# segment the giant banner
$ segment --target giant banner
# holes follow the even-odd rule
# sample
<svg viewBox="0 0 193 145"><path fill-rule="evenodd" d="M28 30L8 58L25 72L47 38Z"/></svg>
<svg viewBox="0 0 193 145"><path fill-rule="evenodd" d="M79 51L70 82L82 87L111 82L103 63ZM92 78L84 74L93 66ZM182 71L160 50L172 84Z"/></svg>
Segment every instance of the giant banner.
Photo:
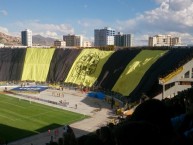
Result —
<svg viewBox="0 0 193 145"><path fill-rule="evenodd" d="M164 51L160 50L143 50L130 62L129 63L126 68L117 81L112 90L121 94L125 96L128 96L135 88L138 84L145 73L155 61L161 57L164 53Z"/></svg>
<svg viewBox="0 0 193 145"><path fill-rule="evenodd" d="M0 49L0 81L7 81L9 78L9 74L10 64L12 56L12 50L8 48L2 48L4 49Z"/></svg>
<svg viewBox="0 0 193 145"><path fill-rule="evenodd" d="M1 48L0 51L0 81L20 81L21 79L21 74L23 69L23 65L26 51L26 49L21 49L13 48L15 49L7 48Z"/></svg>
<svg viewBox="0 0 193 145"><path fill-rule="evenodd" d="M23 49L19 48L15 48L13 49L12 50L12 56L10 68L9 73L9 77L10 75L9 80L12 81L20 81L22 76L23 67L24 65L24 61L26 53L26 49L22 48Z"/></svg>
<svg viewBox="0 0 193 145"><path fill-rule="evenodd" d="M73 64L73 65L65 81L66 82L74 83L75 84L87 86L91 87L95 81L98 77L101 71L103 66L105 63L113 53L115 51L103 51L96 49L84 49L77 58Z"/></svg>
<svg viewBox="0 0 193 145"><path fill-rule="evenodd" d="M139 49L122 49L124 50L119 50L114 52L107 61L104 65L100 74L95 83L95 86L101 88L103 88L107 90L111 90L115 84L121 74L124 70L128 64L141 50Z"/></svg>
<svg viewBox="0 0 193 145"><path fill-rule="evenodd" d="M51 62L47 79L48 82L64 82L71 68L73 63L82 50L80 49L56 49L54 53L53 58Z"/></svg>
<svg viewBox="0 0 193 145"><path fill-rule="evenodd" d="M23 81L27 80L34 81L45 82L46 80L52 57L55 50L55 48L27 48L27 50L25 58L23 71L22 78L21 80Z"/></svg>

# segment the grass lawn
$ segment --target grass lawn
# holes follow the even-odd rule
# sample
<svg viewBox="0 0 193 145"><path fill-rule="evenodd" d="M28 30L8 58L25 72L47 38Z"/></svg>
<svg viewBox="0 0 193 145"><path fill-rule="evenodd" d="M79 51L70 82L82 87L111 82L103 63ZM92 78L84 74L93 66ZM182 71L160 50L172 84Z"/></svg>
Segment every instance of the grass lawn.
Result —
<svg viewBox="0 0 193 145"><path fill-rule="evenodd" d="M84 119L88 116L60 109L32 102L31 103L28 101L24 100L20 100L17 98L12 97L2 94L0 94L0 140L5 140L5 138L8 142L27 137L28 136L34 135L48 130L49 129L53 129L57 127L61 126L65 124L70 124L77 121Z"/></svg>

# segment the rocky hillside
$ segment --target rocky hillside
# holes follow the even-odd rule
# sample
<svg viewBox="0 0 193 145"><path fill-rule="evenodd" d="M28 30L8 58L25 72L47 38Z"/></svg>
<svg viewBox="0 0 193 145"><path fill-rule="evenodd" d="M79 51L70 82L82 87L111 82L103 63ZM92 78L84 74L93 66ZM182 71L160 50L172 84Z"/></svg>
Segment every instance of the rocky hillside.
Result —
<svg viewBox="0 0 193 145"><path fill-rule="evenodd" d="M17 45L15 46L20 45L21 45L21 38L12 36L10 36L1 32L0 33L0 43L7 45Z"/></svg>
<svg viewBox="0 0 193 145"><path fill-rule="evenodd" d="M38 45L43 46L41 45L46 46L53 46L54 44L55 39L47 37L44 37L40 35L34 35L32 36L33 44L34 45Z"/></svg>
<svg viewBox="0 0 193 145"><path fill-rule="evenodd" d="M10 36L1 32L0 33L0 43L4 44L5 45L10 45L21 46L21 38L19 37ZM55 39L47 37L44 37L40 35L33 35L32 37L33 45L36 46L34 45L38 46L36 45L43 46L53 46Z"/></svg>

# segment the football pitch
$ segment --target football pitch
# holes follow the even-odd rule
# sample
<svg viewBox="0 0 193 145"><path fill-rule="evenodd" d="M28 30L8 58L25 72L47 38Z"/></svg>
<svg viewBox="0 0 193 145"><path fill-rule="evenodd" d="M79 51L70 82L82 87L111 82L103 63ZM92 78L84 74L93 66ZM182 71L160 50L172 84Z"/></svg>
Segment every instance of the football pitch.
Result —
<svg viewBox="0 0 193 145"><path fill-rule="evenodd" d="M12 97L2 94L0 94L0 139L7 140L8 142L13 141L33 135L46 131L49 129L53 129L61 126L66 124L70 124L84 119L88 117L84 115L64 110L48 106L33 102Z"/></svg>

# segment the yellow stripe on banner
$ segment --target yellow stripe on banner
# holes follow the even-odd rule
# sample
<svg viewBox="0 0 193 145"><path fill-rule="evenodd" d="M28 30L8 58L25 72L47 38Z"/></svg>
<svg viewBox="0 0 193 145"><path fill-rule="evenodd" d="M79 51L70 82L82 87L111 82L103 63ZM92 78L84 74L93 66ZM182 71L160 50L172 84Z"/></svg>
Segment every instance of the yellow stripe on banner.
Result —
<svg viewBox="0 0 193 145"><path fill-rule="evenodd" d="M25 80L36 81L45 82L47 77L50 65L51 60L53 56L55 49L56 48L27 48L27 50L25 58L23 71L22 75L22 79L20 80L25 81Z"/></svg>
<svg viewBox="0 0 193 145"><path fill-rule="evenodd" d="M137 86L146 72L156 60L160 58L163 54L167 52L168 51L162 50L143 50L132 60L131 60L121 75L112 89L112 91L118 92L119 93L125 96L128 96Z"/></svg>
<svg viewBox="0 0 193 145"><path fill-rule="evenodd" d="M160 78L160 81L163 83L165 83L172 79L173 77L177 75L183 71L183 67L184 66L180 67L165 77L164 78Z"/></svg>
<svg viewBox="0 0 193 145"><path fill-rule="evenodd" d="M66 82L74 83L74 84L87 86L91 87L96 80L100 74L103 66L105 63L114 52L115 51L103 51L96 49L83 49L77 58L74 62L71 68L65 81Z"/></svg>

